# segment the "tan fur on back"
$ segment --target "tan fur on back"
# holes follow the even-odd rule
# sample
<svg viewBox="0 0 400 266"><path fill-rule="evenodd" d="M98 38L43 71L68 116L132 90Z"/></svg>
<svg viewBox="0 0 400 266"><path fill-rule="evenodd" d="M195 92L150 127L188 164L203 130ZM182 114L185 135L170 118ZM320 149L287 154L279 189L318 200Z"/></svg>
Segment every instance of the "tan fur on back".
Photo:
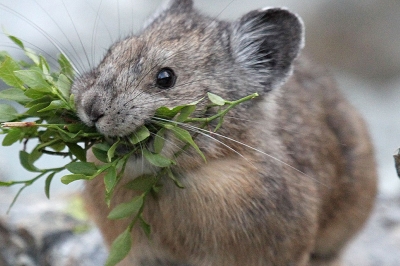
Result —
<svg viewBox="0 0 400 266"><path fill-rule="evenodd" d="M227 144L229 148L203 135L197 137L196 142L207 157L207 164L191 148L177 159L177 166L172 169L185 188L180 190L167 176L161 180L163 186L157 197L149 197L145 203L144 218L151 225L152 233L149 240L137 225L132 231L133 247L128 257L119 265L233 266L256 265L339 265L341 252L350 239L361 229L372 209L376 193L376 172L372 145L363 119L341 95L334 82L328 74L297 54L302 44L300 39L293 38L293 47L284 47L288 50L281 56L291 64L278 63L282 70L272 69L276 65L271 61L240 63L250 54L252 50L241 50L237 54L224 48L230 41L232 50L247 46L245 39L248 30L254 30L251 17L264 13L293 23L291 35L301 32L295 16L284 10L259 10L244 16L232 27L223 22L214 27L206 26L202 32L196 29L201 24L210 25L210 19L193 12L188 0L173 0L171 10L163 11L159 17L152 21L140 37L133 37L115 45L98 68L101 78L117 76L114 82L119 85L118 74L111 69L104 70L119 55L128 56L120 51L126 43L133 42L133 47L146 47L151 40L154 47L140 48L140 57L155 61L162 57L164 49L178 49L171 57L161 62L176 71L178 78L176 88L159 92L161 104L176 105L180 100L197 98L208 89L226 97L241 97L248 93L259 92L262 96L230 112L218 133L229 138L214 137ZM108 117L106 112L92 120L93 109L88 111L89 103L96 108L106 103L113 107L114 98L96 75L84 77L76 83L77 105L84 121L94 121L99 130L112 136L120 125L111 126L121 117ZM110 210L104 202L104 185L101 177L86 183L83 194L89 210L109 245L129 225L129 220L111 221L106 218ZM123 184L144 173L158 171L143 163L141 157L131 159L123 180L114 193L111 208L135 197L134 192L123 188ZM194 20L184 25L188 37L154 41L168 29L168 24L188 20L190 16ZM163 151L166 156L172 154L181 143L171 136L167 136L168 141ZM116 91L121 98L130 97L126 90ZM148 74L140 86L149 83L154 76ZM185 44L188 38L194 41L182 51L179 46ZM266 64L267 71L256 72L260 64ZM154 59L153 49L157 48L160 54ZM124 73L124 65L118 63L119 72ZM208 57L203 55L208 49L212 50ZM234 39L228 35L236 33L239 37ZM90 99L104 99L93 104ZM177 42L174 47L164 45ZM258 80L263 75L270 78ZM121 84L129 83L124 79ZM143 90L145 94L151 90Z"/></svg>

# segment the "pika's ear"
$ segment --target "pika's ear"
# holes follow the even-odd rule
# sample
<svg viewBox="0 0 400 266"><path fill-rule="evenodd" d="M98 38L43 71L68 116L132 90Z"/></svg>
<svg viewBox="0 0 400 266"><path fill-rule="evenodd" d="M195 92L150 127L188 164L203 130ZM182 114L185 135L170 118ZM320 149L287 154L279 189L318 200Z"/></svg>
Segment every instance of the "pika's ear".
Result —
<svg viewBox="0 0 400 266"><path fill-rule="evenodd" d="M271 9L263 9L250 12L232 24L233 28L231 39L231 45L235 62L256 78L262 87L264 92L269 91L282 84L291 73L292 67L292 63L299 53L304 44L303 35L303 24L299 17L285 9L277 8Z"/></svg>
<svg viewBox="0 0 400 266"><path fill-rule="evenodd" d="M193 9L193 1L191 0L169 0L167 3L167 9L171 10L169 11L181 12L185 12L189 11Z"/></svg>
<svg viewBox="0 0 400 266"><path fill-rule="evenodd" d="M149 17L145 23L144 22L143 29L144 29L148 27L153 23L164 17L168 13L187 13L193 10L193 1L191 0L168 0L151 16Z"/></svg>

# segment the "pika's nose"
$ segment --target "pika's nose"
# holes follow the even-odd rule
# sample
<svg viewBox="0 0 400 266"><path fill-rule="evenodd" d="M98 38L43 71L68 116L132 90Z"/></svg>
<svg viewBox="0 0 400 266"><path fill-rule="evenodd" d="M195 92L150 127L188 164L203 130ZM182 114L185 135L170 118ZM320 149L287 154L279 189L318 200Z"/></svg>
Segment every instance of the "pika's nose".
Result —
<svg viewBox="0 0 400 266"><path fill-rule="evenodd" d="M89 118L91 122L96 123L100 118L104 116L104 113L94 106L91 111L89 115Z"/></svg>
<svg viewBox="0 0 400 266"><path fill-rule="evenodd" d="M97 100L98 97L94 97L90 103L90 104L87 105L85 109L86 113L87 114L89 119L92 123L96 123L100 118L104 116L104 113L102 109Z"/></svg>

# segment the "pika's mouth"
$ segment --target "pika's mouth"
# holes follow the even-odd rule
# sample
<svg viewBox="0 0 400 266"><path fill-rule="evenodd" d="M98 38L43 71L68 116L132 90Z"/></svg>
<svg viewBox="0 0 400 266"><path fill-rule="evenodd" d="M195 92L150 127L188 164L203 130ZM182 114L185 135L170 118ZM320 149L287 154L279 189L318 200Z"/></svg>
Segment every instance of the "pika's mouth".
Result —
<svg viewBox="0 0 400 266"><path fill-rule="evenodd" d="M137 149L137 151L132 154L134 156L142 156L142 149L152 150L153 145L157 130L156 129L154 133L151 129L157 127L151 122L151 118L145 121L144 126L149 129L149 134L145 142L140 143L139 150L137 144L132 143L132 139L137 131L140 127L136 128L136 130L123 137L115 136L108 136L105 138L108 144L111 146L118 142L120 143L115 150L115 153L122 156L132 152L132 149Z"/></svg>
<svg viewBox="0 0 400 266"><path fill-rule="evenodd" d="M127 142L125 146L124 144L118 145L118 146L115 150L115 154L122 156L127 154L131 152L132 150L132 144L131 144ZM145 148L149 150L151 150L152 145L154 141L154 136L150 136L146 141L146 145L142 145L142 147L140 148ZM138 157L142 155L142 154L141 150L143 149L138 149L137 152L133 153L132 155ZM113 141L107 142L111 145L114 144L117 140L115 139Z"/></svg>

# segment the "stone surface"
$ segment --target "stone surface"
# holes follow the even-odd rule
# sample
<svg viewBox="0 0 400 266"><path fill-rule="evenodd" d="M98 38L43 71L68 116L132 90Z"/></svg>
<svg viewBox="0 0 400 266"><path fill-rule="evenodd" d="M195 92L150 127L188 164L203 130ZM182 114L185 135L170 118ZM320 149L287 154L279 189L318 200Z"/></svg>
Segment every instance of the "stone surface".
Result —
<svg viewBox="0 0 400 266"><path fill-rule="evenodd" d="M361 233L349 246L344 255L345 265L350 266L396 266L400 265L400 198L379 198L374 213L364 229Z"/></svg>
<svg viewBox="0 0 400 266"><path fill-rule="evenodd" d="M103 265L107 256L107 251L103 243L99 231L88 221L75 218L68 212L67 203L71 197L48 200L31 201L28 202L21 200L7 216L2 212L0 216L0 266L96 266ZM347 248L343 255L343 266L400 266L400 197L390 198L379 198L374 213L364 229ZM7 199L3 197L0 202L3 207Z"/></svg>
<svg viewBox="0 0 400 266"><path fill-rule="evenodd" d="M68 203L76 199L76 195L65 197L61 197L51 200L47 200L31 198L28 200L21 198L11 210L9 214L5 215L4 209L12 200L12 195L1 188L0 192L3 196L0 200L0 221L0 266L95 266L104 265L107 254L107 252L99 232L89 221L78 218L71 212Z"/></svg>

